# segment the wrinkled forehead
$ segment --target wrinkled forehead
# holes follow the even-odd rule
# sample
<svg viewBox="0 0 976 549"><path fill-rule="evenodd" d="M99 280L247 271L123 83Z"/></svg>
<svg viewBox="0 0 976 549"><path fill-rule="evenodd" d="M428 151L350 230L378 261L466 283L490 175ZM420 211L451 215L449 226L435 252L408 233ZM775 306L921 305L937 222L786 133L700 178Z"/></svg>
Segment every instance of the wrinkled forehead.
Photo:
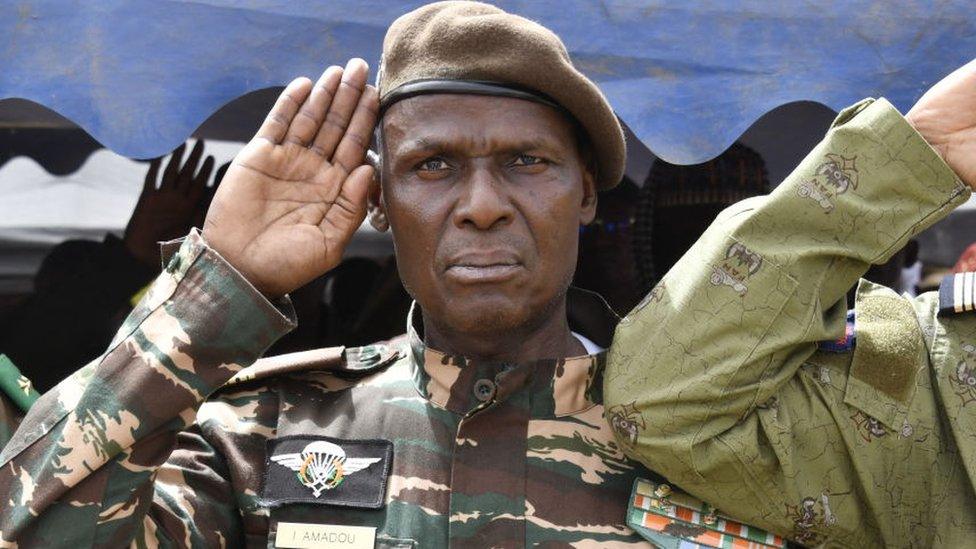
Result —
<svg viewBox="0 0 976 549"><path fill-rule="evenodd" d="M379 125L386 151L394 155L404 146L421 142L445 144L450 143L459 146L476 146L490 143L531 142L547 143L553 146L576 146L576 126L566 114L552 107L532 101L507 97L455 94L428 94L401 100L385 111Z"/></svg>

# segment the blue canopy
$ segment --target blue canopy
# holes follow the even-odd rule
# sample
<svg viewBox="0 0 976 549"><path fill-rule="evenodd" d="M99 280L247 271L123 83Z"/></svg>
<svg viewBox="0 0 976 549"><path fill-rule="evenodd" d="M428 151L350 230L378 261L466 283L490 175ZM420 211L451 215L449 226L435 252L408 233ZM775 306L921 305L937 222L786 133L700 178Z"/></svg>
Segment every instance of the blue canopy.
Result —
<svg viewBox="0 0 976 549"><path fill-rule="evenodd" d="M496 2L502 7L545 24L562 37L579 67L599 84L622 119L657 156L676 163L697 163L718 155L760 116L781 104L812 99L837 110L865 96L884 95L905 111L932 83L976 55L976 13L971 0L905 0L763 1L512 0ZM0 98L21 97L40 103L80 125L105 146L130 157L145 158L164 154L186 139L206 118L227 102L253 90L281 85L297 75L315 76L326 66L357 55L377 66L385 29L396 17L423 3L408 1L321 0L297 2L282 0L121 0L79 4L62 0L28 0L0 4Z"/></svg>

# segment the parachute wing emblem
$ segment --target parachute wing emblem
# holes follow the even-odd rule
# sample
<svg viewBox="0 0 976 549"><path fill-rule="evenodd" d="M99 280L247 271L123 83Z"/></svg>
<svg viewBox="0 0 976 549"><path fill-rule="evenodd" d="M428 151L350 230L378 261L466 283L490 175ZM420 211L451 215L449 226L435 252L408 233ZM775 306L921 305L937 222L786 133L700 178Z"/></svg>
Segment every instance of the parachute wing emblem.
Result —
<svg viewBox="0 0 976 549"><path fill-rule="evenodd" d="M381 458L346 458L344 465L344 471L347 476L351 474L366 468L375 463L381 461Z"/></svg>
<svg viewBox="0 0 976 549"><path fill-rule="evenodd" d="M289 468L294 471L298 472L302 466L303 460L299 452L279 455L271 456L271 460L278 464Z"/></svg>
<svg viewBox="0 0 976 549"><path fill-rule="evenodd" d="M343 449L338 445L325 441L316 441L309 444L299 453L291 453L270 456L271 461L295 471L297 480L304 486L311 489L314 496L318 497L325 491L334 489L344 481L345 477L368 467L373 464L383 460L379 458L347 458Z"/></svg>

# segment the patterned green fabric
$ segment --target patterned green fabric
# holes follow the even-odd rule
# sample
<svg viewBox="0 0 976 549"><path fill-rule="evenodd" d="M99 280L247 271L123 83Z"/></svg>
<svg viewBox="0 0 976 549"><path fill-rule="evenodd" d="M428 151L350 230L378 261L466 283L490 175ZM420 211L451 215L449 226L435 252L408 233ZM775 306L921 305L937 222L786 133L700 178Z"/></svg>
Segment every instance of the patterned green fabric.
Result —
<svg viewBox="0 0 976 549"><path fill-rule="evenodd" d="M852 351L833 353L817 350L816 341L838 339L847 323L844 295L871 263L883 263L918 232L939 220L970 196L970 191L888 102L867 100L841 113L826 138L770 196L748 200L729 208L638 307L619 324L608 359L605 405L628 410L628 423L615 430L626 452L694 495L736 518L804 544L858 547L971 547L976 539L976 385L967 385L976 366L976 314L937 317L938 297L934 292L912 300L868 283L861 283L856 301L857 344Z"/></svg>
<svg viewBox="0 0 976 549"><path fill-rule="evenodd" d="M377 547L466 547L505 546L652 547L625 524L629 491L636 477L658 477L622 454L601 405L604 353L522 364L483 363L445 355L425 347L416 331L391 342L353 349L322 349L262 360L244 369L276 338L292 326L291 313L274 309L193 233L187 239L123 327L108 353L66 380L36 404L2 454L0 489L11 501L0 509L0 542L32 546L182 546L211 547L269 546L280 522L375 526ZM299 435L345 440L387 439L395 446L384 508L377 510L277 502L264 496L265 471L282 465L269 459L268 441ZM303 491L299 474L286 477Z"/></svg>
<svg viewBox="0 0 976 549"><path fill-rule="evenodd" d="M870 262L882 262L914 234L965 200L969 193L887 102L866 102L842 113L828 137L771 197L743 202L725 213L695 247L619 327L608 360L601 354L523 364L480 363L426 349L413 327L404 338L359 349L322 349L254 362L273 341L295 325L289 302L270 304L194 233L185 239L104 354L37 400L0 456L0 546L268 546L280 522L374 526L378 547L578 546L603 547L649 546L625 522L634 479L664 480L625 455L625 451L725 515L807 544L966 546L976 531L974 422L976 321L971 314L939 318L936 295L907 300L867 283L857 293L870 342L845 353L816 352L816 341L838 338L847 317L840 299ZM332 508L309 503L279 504L264 497L264 482L269 440L293 435L390 440L395 450L383 509ZM904 326L913 313L918 327Z"/></svg>
<svg viewBox="0 0 976 549"><path fill-rule="evenodd" d="M0 510L0 546L41 547L120 547L135 536L158 531L164 540L166 530L174 528L172 516L165 516L165 505L180 505L166 479L182 477L179 468L161 468L177 440L192 439L196 410L206 398L243 367L253 362L275 339L294 326L294 313L286 299L277 309L260 296L218 256L194 232L186 238L152 287L128 318L106 353L39 398L0 455L0 492L6 499ZM221 510L218 505L206 505L201 512L209 518ZM181 536L171 541L189 545L193 538ZM208 484L197 485L200 494L207 494ZM154 498L153 481L158 483Z"/></svg>
<svg viewBox="0 0 976 549"><path fill-rule="evenodd" d="M547 543L558 545L648 547L625 523L627 496L634 478L650 473L623 456L613 437L599 401L603 354L522 364L481 363L445 355L424 346L412 323L408 335L390 342L344 351L344 365L323 363L307 371L268 380L254 380L232 387L202 408L198 420L204 437L219 447L242 447L237 437L315 435L350 440L367 438L392 440L395 448L385 508L378 511L335 508L304 504L270 505L259 499L243 507L245 529L273 538L278 522L376 526L378 546L454 547L523 546ZM396 357L392 365L361 379L344 379L361 359L384 363L384 357ZM260 493L263 453L250 456L253 484L236 486L233 491ZM255 432L242 422L243 408L267 411L255 423L275 431ZM478 393L488 382L489 393Z"/></svg>
<svg viewBox="0 0 976 549"><path fill-rule="evenodd" d="M0 354L0 390L18 406L23 411L27 411L30 407L40 396L28 378L22 374L15 364L5 354Z"/></svg>

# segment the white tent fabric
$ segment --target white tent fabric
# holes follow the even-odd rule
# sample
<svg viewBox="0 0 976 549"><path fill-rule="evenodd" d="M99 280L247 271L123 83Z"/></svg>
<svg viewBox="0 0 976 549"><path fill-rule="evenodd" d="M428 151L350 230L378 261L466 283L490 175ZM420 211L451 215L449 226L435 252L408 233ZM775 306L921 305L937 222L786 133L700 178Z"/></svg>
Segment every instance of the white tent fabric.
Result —
<svg viewBox="0 0 976 549"><path fill-rule="evenodd" d="M31 278L52 246L69 239L101 240L108 231L121 236L140 194L148 164L123 157L104 148L93 153L78 171L63 177L51 175L32 159L25 157L12 159L0 168L0 294L29 291ZM391 241L387 235L379 233L364 222L349 251L350 255L381 257L392 253ZM231 160L243 144L234 142L206 141L205 153L215 157L216 166Z"/></svg>
<svg viewBox="0 0 976 549"><path fill-rule="evenodd" d="M67 238L83 237L91 234L100 235L110 231L122 233L139 196L148 166L146 162L134 161L104 149L92 154L78 172L62 177L53 176L32 160L23 156L13 159L0 169L0 199L4 212L0 219L0 242L16 243L55 244ZM206 153L214 156L218 165L231 159L240 147L238 143L221 143L207 142Z"/></svg>

